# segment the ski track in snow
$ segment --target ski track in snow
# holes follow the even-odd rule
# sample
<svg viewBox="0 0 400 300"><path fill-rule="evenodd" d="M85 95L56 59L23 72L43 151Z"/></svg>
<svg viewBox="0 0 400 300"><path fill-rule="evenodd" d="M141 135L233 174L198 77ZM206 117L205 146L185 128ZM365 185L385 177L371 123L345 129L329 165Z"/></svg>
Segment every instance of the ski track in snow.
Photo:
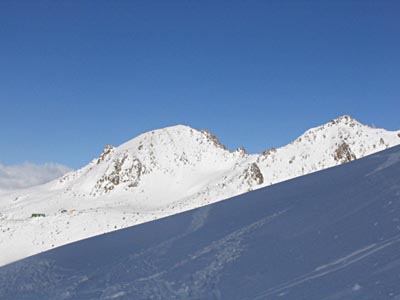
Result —
<svg viewBox="0 0 400 300"><path fill-rule="evenodd" d="M290 209L286 209L241 228L229 234L221 239L215 241L196 252L189 255L189 258L180 261L167 270L148 276L136 280L142 282L151 281L152 296L158 295L162 298L168 297L168 299L197 299L203 295L206 286L209 293L213 295L213 299L221 299L220 292L216 287L222 270L229 264L240 258L241 254L244 250L242 242L251 232L260 228L269 222L287 212ZM175 270L182 269L193 260L196 260L212 253L213 258L201 268L191 275L189 281L181 282L171 282L163 279L163 275ZM160 246L157 246L157 250L153 248L149 249L150 252L159 254ZM184 236L178 236L180 237L169 241L168 246L171 246L170 242L178 242ZM197 219L198 215L193 218ZM164 243L161 247L165 247ZM174 286L174 288L166 288ZM192 232L187 232L185 235ZM179 247L179 245L174 246Z"/></svg>
<svg viewBox="0 0 400 300"><path fill-rule="evenodd" d="M397 235L389 239L385 240L380 243L376 244L372 244L365 247L338 259L334 261L318 267L313 271L305 274L296 278L289 282L286 282L280 285L267 290L266 292L259 295L251 299L253 300L262 299L268 296L274 295L285 291L309 281L328 275L332 273L348 267L355 263L368 257L375 253L393 245L400 242L400 235Z"/></svg>
<svg viewBox="0 0 400 300"><path fill-rule="evenodd" d="M385 162L380 165L373 171L367 174L366 176L369 176L376 173L381 171L392 166L396 164L400 161L400 153L393 153L389 155Z"/></svg>

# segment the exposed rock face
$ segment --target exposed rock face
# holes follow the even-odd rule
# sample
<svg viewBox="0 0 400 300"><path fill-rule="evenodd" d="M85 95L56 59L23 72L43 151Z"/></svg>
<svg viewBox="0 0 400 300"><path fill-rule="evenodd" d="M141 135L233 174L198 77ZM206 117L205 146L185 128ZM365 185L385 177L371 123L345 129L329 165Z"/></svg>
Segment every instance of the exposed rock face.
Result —
<svg viewBox="0 0 400 300"><path fill-rule="evenodd" d="M269 148L271 149L265 150L265 151L261 153L261 155L266 156L266 157L272 154L277 152L276 148Z"/></svg>
<svg viewBox="0 0 400 300"><path fill-rule="evenodd" d="M109 154L111 154L114 150L116 148L111 145L106 145L102 153L99 157L97 161L97 165L98 164L105 160Z"/></svg>
<svg viewBox="0 0 400 300"><path fill-rule="evenodd" d="M136 158L132 156L127 153L126 152L123 156L115 158L112 163L107 169L104 174L97 182L92 192L93 195L98 194L102 194L107 193L112 190L117 186L121 184L125 184L126 189L133 188L137 186L140 180L141 176L144 172L144 168L141 162Z"/></svg>
<svg viewBox="0 0 400 300"><path fill-rule="evenodd" d="M221 143L218 138L209 131L205 129L201 130L201 131L209 140L213 142L214 145L225 150L228 150L226 146Z"/></svg>
<svg viewBox="0 0 400 300"><path fill-rule="evenodd" d="M344 142L343 143L339 145L334 154L334 156L335 160L340 162L341 163L346 163L356 159L356 157L354 153L351 150L349 146L349 145Z"/></svg>
<svg viewBox="0 0 400 300"><path fill-rule="evenodd" d="M266 150L260 154L257 158L256 162L258 163L263 162L267 160L274 161L275 156L277 152L276 148L271 148L267 150Z"/></svg>
<svg viewBox="0 0 400 300"><path fill-rule="evenodd" d="M244 147L240 147L238 148L233 152L235 152L239 154L239 155L243 156L247 155L247 152L245 148Z"/></svg>
<svg viewBox="0 0 400 300"><path fill-rule="evenodd" d="M357 122L355 119L348 115L344 115L342 116L332 120L331 123L332 125L339 124L341 123L349 126L352 127L356 126L356 122Z"/></svg>
<svg viewBox="0 0 400 300"><path fill-rule="evenodd" d="M242 173L243 181L245 182L250 186L259 185L263 184L264 180L264 178L260 169L256 163L251 163L249 167L245 170L243 174Z"/></svg>

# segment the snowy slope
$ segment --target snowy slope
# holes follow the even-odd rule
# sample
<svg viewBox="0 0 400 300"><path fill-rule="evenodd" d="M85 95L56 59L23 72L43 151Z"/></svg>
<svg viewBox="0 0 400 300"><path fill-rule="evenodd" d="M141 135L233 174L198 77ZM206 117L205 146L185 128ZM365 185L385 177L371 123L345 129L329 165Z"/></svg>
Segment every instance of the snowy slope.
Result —
<svg viewBox="0 0 400 300"><path fill-rule="evenodd" d="M249 155L242 149L230 152L209 132L201 131L185 126L176 126L148 132L118 147L106 146L102 154L82 169L68 174L59 179L44 185L12 193L0 194L0 265L58 246L92 236L152 220L211 203L282 181L347 162L390 147L400 143L400 131L394 132L368 127L347 116L343 116L317 128L312 128L290 144L281 148L268 150L258 155ZM45 214L45 217L31 218L32 214Z"/></svg>
<svg viewBox="0 0 400 300"><path fill-rule="evenodd" d="M373 300L400 299L399 275L400 271L400 146L399 146L344 165L305 176L210 205L166 218L99 236L55 249L0 268L0 299L8 300L13 299L182 299L254 299L319 300L324 299L347 300Z"/></svg>

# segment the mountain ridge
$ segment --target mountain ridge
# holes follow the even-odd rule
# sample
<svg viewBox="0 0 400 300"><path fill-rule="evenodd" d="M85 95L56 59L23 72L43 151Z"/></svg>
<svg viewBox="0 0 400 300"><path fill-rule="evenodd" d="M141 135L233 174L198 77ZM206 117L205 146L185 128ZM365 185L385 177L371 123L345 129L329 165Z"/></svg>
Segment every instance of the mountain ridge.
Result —
<svg viewBox="0 0 400 300"><path fill-rule="evenodd" d="M398 217L400 209L400 145L350 163L297 178L222 201L147 223L87 239L48 251L0 268L0 299L36 300L57 299L263 299L311 300L332 299L340 300L357 299L369 300L384 299L400 299L400 287L398 283L400 268L400 221Z"/></svg>
<svg viewBox="0 0 400 300"><path fill-rule="evenodd" d="M71 172L56 180L41 186L1 195L0 208L0 232L3 236L0 240L0 252L5 254L0 260L2 264L80 239L145 222L232 197L246 192L351 161L396 145L400 144L400 131L389 131L373 128L362 124L349 116L342 116L323 125L309 129L291 143L283 147L269 149L260 154L247 154L243 147L230 152L210 131L196 129L182 125L173 126L144 133L118 147L107 145L101 154L86 166L76 171ZM45 214L43 218L32 218L32 214Z"/></svg>

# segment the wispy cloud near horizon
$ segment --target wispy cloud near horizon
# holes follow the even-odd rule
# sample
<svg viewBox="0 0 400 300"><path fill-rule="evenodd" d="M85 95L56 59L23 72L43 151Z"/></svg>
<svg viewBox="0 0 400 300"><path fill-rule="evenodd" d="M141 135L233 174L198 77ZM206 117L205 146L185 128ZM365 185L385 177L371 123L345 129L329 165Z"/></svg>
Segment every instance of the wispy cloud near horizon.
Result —
<svg viewBox="0 0 400 300"><path fill-rule="evenodd" d="M0 189L5 190L9 190L20 189L29 187L45 183L62 176L66 173L72 171L72 169L64 165L56 163L51 163L37 164L26 162L21 164L7 166L0 163Z"/></svg>

